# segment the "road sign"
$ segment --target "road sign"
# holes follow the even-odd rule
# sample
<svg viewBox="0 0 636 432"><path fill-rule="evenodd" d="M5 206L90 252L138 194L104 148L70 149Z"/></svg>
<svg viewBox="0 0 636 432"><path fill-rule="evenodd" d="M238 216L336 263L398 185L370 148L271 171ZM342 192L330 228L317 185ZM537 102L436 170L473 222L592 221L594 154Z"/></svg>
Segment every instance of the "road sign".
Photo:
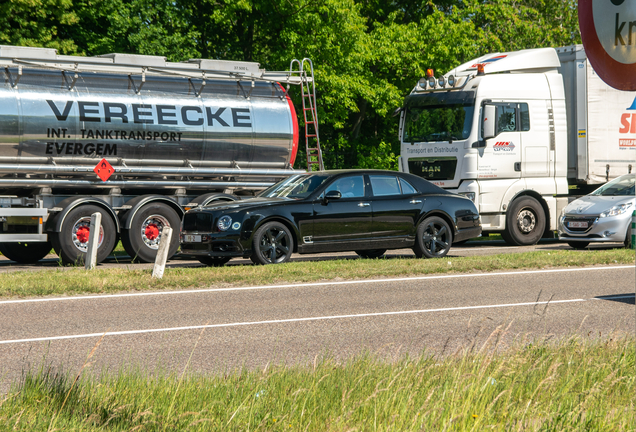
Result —
<svg viewBox="0 0 636 432"><path fill-rule="evenodd" d="M581 35L586 54L594 70L605 83L619 90L630 91L636 90L636 32L634 28L636 21L636 0L579 0L578 16Z"/></svg>
<svg viewBox="0 0 636 432"><path fill-rule="evenodd" d="M107 181L114 172L114 169L110 163L104 158L95 166L94 171L103 182Z"/></svg>

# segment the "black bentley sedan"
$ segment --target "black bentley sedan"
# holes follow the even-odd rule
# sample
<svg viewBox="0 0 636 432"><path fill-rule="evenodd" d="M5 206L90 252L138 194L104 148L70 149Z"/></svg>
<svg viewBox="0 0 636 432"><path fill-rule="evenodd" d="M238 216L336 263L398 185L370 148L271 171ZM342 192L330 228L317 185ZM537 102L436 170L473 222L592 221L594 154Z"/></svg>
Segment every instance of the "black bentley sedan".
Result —
<svg viewBox="0 0 636 432"><path fill-rule="evenodd" d="M412 248L418 257L444 257L453 243L479 236L481 228L478 212L472 200L444 190L417 176L400 172L377 170L334 170L294 175L270 187L256 197L237 201L215 203L188 211L184 216L181 233L181 250L183 254L196 256L202 263L215 266L224 264L234 257L249 257L256 264L282 263L288 261L293 253L302 254L341 251L355 251L360 257L371 258L381 257L388 249Z"/></svg>

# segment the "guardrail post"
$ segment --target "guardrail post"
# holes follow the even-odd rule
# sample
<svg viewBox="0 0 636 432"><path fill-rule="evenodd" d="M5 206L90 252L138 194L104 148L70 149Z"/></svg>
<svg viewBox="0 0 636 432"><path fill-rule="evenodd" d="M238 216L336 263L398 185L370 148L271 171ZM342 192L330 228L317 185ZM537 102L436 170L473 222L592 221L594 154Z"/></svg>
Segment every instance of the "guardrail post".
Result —
<svg viewBox="0 0 636 432"><path fill-rule="evenodd" d="M635 209L632 213L632 230L631 241L632 239L630 246L632 249L636 249L636 211Z"/></svg>
<svg viewBox="0 0 636 432"><path fill-rule="evenodd" d="M155 263L153 270L152 277L155 278L162 279L164 271L170 244L173 231L171 227L163 227L161 232L161 236Z"/></svg>
<svg viewBox="0 0 636 432"><path fill-rule="evenodd" d="M102 215L98 212L91 214L89 239L88 244L87 250L87 254L85 258L85 270L93 270L96 266L96 258L97 252L99 245L99 236L101 225L101 221Z"/></svg>

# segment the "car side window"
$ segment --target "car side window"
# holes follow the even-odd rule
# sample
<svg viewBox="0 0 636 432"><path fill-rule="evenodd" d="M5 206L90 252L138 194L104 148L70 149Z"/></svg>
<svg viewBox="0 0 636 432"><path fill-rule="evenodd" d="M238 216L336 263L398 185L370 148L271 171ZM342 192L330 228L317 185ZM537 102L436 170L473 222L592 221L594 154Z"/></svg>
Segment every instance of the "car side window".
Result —
<svg viewBox="0 0 636 432"><path fill-rule="evenodd" d="M402 191L402 194L413 194L417 193L417 190L409 183L405 180L401 178L400 179L400 183Z"/></svg>
<svg viewBox="0 0 636 432"><path fill-rule="evenodd" d="M325 193L333 190L340 191L342 198L362 198L365 196L364 183L364 179L362 175L357 176L351 176L338 179L335 181L325 189Z"/></svg>
<svg viewBox="0 0 636 432"><path fill-rule="evenodd" d="M377 175L370 175L370 180L373 191L374 196L400 195L401 193L400 188L397 177L393 176Z"/></svg>

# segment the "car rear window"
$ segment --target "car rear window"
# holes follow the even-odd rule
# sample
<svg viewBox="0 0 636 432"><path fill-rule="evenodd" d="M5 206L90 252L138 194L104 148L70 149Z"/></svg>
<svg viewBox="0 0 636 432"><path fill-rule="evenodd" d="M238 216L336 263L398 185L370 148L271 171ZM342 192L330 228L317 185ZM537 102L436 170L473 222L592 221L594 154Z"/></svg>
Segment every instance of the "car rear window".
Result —
<svg viewBox="0 0 636 432"><path fill-rule="evenodd" d="M370 175L370 180L374 196L400 195L401 193L400 186L399 186L397 177L393 176L386 176Z"/></svg>

